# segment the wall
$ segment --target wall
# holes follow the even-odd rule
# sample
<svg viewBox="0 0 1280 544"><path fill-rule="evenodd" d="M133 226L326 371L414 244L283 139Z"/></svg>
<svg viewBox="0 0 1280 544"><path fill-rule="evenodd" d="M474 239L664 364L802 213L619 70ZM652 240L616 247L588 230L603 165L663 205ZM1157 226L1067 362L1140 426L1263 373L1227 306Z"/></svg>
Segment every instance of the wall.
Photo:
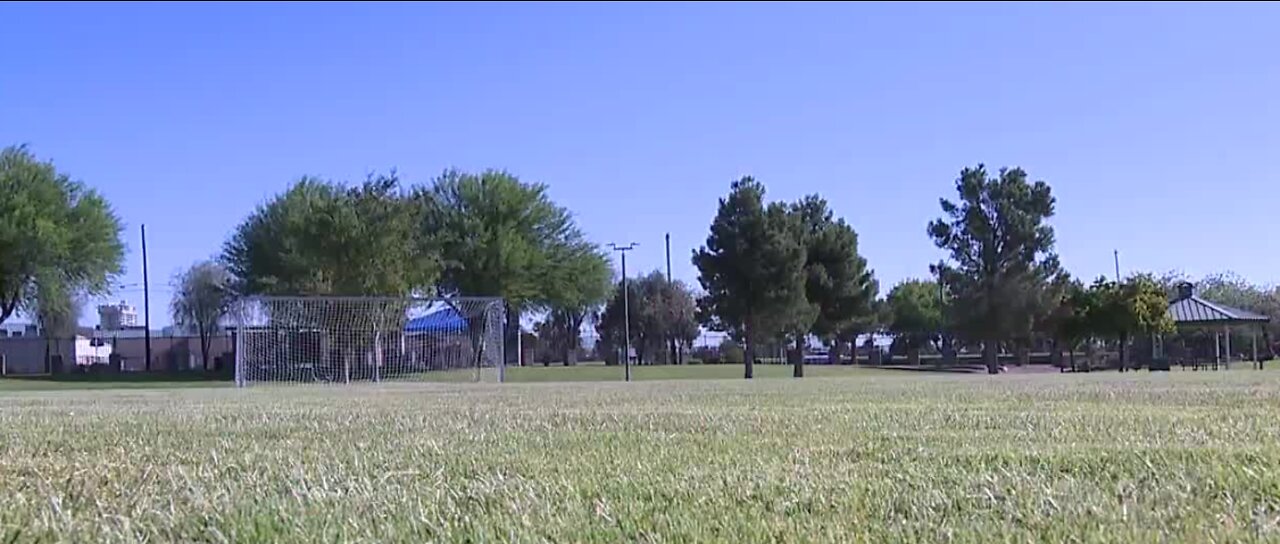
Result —
<svg viewBox="0 0 1280 544"><path fill-rule="evenodd" d="M61 356L64 369L68 369L74 364L75 354L75 341L71 339L56 339L48 342L42 337L20 337L18 338L0 338L0 355L4 360L3 371L5 375L34 375L45 374L49 372L49 367L46 363L46 353L55 356Z"/></svg>
<svg viewBox="0 0 1280 544"><path fill-rule="evenodd" d="M156 372L200 370L206 367L201 358L200 338L196 336L184 336L172 337L152 336L151 343L152 349L150 371ZM113 353L121 358L121 370L128 372L139 372L147 370L146 357L146 342L144 338L109 338L105 341L112 346ZM211 371L215 369L216 358L223 356L229 366L234 345L230 336L215 336L210 338L209 361L207 366Z"/></svg>

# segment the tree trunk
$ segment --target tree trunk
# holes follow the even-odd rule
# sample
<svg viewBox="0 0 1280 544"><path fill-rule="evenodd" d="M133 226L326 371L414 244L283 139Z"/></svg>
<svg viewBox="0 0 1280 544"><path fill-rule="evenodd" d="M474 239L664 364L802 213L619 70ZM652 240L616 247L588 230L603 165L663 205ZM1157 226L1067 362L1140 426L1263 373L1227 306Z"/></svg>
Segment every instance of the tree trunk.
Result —
<svg viewBox="0 0 1280 544"><path fill-rule="evenodd" d="M944 366L950 366L954 365L956 361L955 344L952 337L946 334L942 335L941 360L941 364Z"/></svg>
<svg viewBox="0 0 1280 544"><path fill-rule="evenodd" d="M999 374L998 341L989 339L983 343L983 359L989 374Z"/></svg>
<svg viewBox="0 0 1280 544"><path fill-rule="evenodd" d="M1128 365L1128 351L1127 347L1129 334L1125 333L1121 333L1119 336L1118 352L1120 372L1126 372Z"/></svg>
<svg viewBox="0 0 1280 544"><path fill-rule="evenodd" d="M749 323L745 328L744 365L744 379L753 379L753 369L756 347L753 328Z"/></svg>
<svg viewBox="0 0 1280 544"><path fill-rule="evenodd" d="M829 342L828 360L828 364L832 366L838 365L840 362L840 351L841 343L838 337Z"/></svg>
<svg viewBox="0 0 1280 544"><path fill-rule="evenodd" d="M793 378L800 378L804 377L804 352L803 348L804 344L804 339L803 335L798 335L796 341L793 355L794 359Z"/></svg>
<svg viewBox="0 0 1280 544"><path fill-rule="evenodd" d="M209 364L210 334L206 331L201 333L200 341L201 345L202 365L205 372L209 372Z"/></svg>
<svg viewBox="0 0 1280 544"><path fill-rule="evenodd" d="M1073 373L1077 371L1075 354L1076 350L1076 345L1069 345L1069 357L1070 367Z"/></svg>

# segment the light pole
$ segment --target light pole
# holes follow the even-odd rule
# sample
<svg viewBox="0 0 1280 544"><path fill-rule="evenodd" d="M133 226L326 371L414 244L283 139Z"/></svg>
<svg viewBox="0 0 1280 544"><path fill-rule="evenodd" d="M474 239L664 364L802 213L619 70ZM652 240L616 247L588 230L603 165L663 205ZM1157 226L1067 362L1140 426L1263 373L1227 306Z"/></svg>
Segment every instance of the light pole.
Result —
<svg viewBox="0 0 1280 544"><path fill-rule="evenodd" d="M627 288L626 259L626 252L634 249L639 244L632 242L624 246L613 243L608 244L611 249L621 254L622 283L621 281L624 303L624 347L623 356L625 381L630 382L631 378L629 338L629 300Z"/></svg>

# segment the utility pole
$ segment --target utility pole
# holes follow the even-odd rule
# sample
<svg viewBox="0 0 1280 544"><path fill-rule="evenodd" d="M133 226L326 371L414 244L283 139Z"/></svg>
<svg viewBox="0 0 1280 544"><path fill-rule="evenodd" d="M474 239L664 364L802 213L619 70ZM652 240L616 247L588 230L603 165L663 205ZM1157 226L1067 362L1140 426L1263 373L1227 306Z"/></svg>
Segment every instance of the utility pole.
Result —
<svg viewBox="0 0 1280 544"><path fill-rule="evenodd" d="M666 263L666 273L669 288L674 289L671 272L670 249L670 234L666 232L665 237ZM681 364L676 341L673 336L668 338L669 350L669 363Z"/></svg>
<svg viewBox="0 0 1280 544"><path fill-rule="evenodd" d="M141 237L143 268L144 306L144 315L145 357L146 357L145 366L146 371L150 372L152 358L150 325L149 318L149 290L145 224L141 225Z"/></svg>
<svg viewBox="0 0 1280 544"><path fill-rule="evenodd" d="M1120 273L1120 269L1118 257L1118 250L1113 250L1114 259L1115 265L1115 274L1116 282L1119 283L1121 282Z"/></svg>
<svg viewBox="0 0 1280 544"><path fill-rule="evenodd" d="M623 356L625 381L631 381L630 353L629 340L629 299L627 287L626 258L626 252L634 249L638 244L633 242L623 246L613 243L608 244L611 249L620 253L621 257L622 281L621 281L624 303L624 345Z"/></svg>
<svg viewBox="0 0 1280 544"><path fill-rule="evenodd" d="M667 279L669 283L672 281L671 271L670 250L670 236L668 232L665 236L666 264L666 271Z"/></svg>

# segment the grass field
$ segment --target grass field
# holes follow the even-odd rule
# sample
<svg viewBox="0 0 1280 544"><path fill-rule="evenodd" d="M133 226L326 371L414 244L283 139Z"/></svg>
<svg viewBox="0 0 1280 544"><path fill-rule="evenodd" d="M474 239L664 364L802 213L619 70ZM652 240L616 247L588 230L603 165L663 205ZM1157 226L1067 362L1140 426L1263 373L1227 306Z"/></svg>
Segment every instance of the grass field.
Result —
<svg viewBox="0 0 1280 544"><path fill-rule="evenodd" d="M948 376L864 371L817 379L411 385L331 387L14 391L0 392L0 542L250 541L729 542L788 541L1280 541L1280 372L1194 372L1066 375Z"/></svg>
<svg viewBox="0 0 1280 544"><path fill-rule="evenodd" d="M202 387L229 387L233 385L229 378L213 379L197 376L157 374L128 374L113 376L66 376L53 379L47 377L25 378L0 378L0 391L90 389L146 389ZM507 368L506 380L513 383L602 381L624 381L624 368L589 362L570 367L541 365ZM742 364L723 364L725 365L633 366L633 381L674 380L741 379L743 374ZM863 367L814 365L806 367L806 375L816 377L850 376L870 371ZM474 381L475 371L451 371L426 374L415 378L434 382L457 383ZM792 367L785 365L756 365L755 376L759 378L791 378ZM496 381L496 370L486 369L486 379Z"/></svg>

